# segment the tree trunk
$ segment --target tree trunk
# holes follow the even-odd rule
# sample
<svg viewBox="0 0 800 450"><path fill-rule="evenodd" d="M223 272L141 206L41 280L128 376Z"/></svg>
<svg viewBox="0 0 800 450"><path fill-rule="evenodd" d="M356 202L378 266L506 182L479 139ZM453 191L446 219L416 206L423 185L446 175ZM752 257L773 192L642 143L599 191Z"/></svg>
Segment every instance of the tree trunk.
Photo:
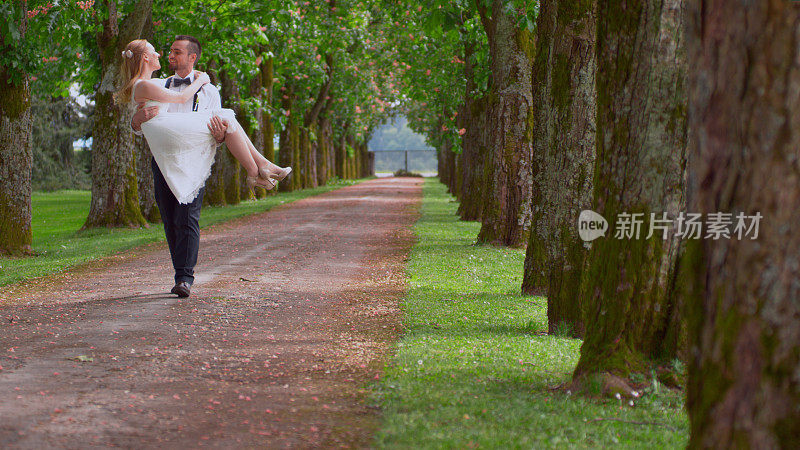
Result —
<svg viewBox="0 0 800 450"><path fill-rule="evenodd" d="M331 121L329 117L325 116L321 119L320 126L320 143L321 147L320 158L318 161L318 185L323 186L327 184L330 179L334 176L335 155L333 136L333 131Z"/></svg>
<svg viewBox="0 0 800 450"><path fill-rule="evenodd" d="M225 171L224 162L225 155L229 153L226 144L217 147L215 155L215 160L211 168L211 172L205 184L203 199L203 206L222 206L226 205L226 198L225 191L226 181L224 175ZM209 75L213 84L220 84L216 69L216 62L212 60L208 62L207 66ZM220 94L221 101L225 101Z"/></svg>
<svg viewBox="0 0 800 450"><path fill-rule="evenodd" d="M146 139L142 136L136 136L135 140L136 166L139 200L139 206L143 216L149 223L158 223L162 220L155 200L153 175L151 167L152 154Z"/></svg>
<svg viewBox="0 0 800 450"><path fill-rule="evenodd" d="M481 220L482 207L486 190L486 180L484 176L485 163L488 153L486 145L487 128L486 123L486 109L487 101L486 97L475 99L471 98L468 93L464 122L465 132L462 139L462 154L463 159L461 176L462 180L462 192L461 201L457 212L463 221L477 221Z"/></svg>
<svg viewBox="0 0 800 450"><path fill-rule="evenodd" d="M532 102L531 71L534 44L530 32L518 26L518 19L514 10L505 8L503 0L492 0L491 19L481 7L481 16L489 39L491 68L491 101L488 113L490 138L489 151L491 155L492 175L482 217L482 225L477 241L516 247L526 244L526 231L530 224L531 209L530 200L532 184L531 162L532 118L531 114Z"/></svg>
<svg viewBox="0 0 800 450"><path fill-rule="evenodd" d="M215 163L220 165L222 181L224 185L224 189L225 203L231 205L240 203L242 199L242 191L247 190L247 195L244 199L249 199L251 195L249 189L246 188L244 179L246 175L242 175L243 169L234 156L229 151L225 151L220 157L219 152ZM222 70L219 73L221 87L220 94L223 107L226 107L234 110L240 124L246 122L243 111L239 104L239 94L238 87L230 76L226 71Z"/></svg>
<svg viewBox="0 0 800 450"><path fill-rule="evenodd" d="M534 170L536 182L533 191L534 212L526 257L522 292L531 295L546 295L548 300L548 332L582 336L584 328L579 293L581 279L587 251L578 234L577 224L580 211L591 208L592 180L594 169L596 96L595 91L595 0L542 0L537 25L537 55L533 74L535 123L534 134Z"/></svg>
<svg viewBox="0 0 800 450"><path fill-rule="evenodd" d="M367 142L364 144L365 158L365 170L364 177L371 177L375 176L375 153L369 151Z"/></svg>
<svg viewBox="0 0 800 450"><path fill-rule="evenodd" d="M226 185L225 176L226 170L225 166L226 162L226 158L229 153L225 144L218 147L215 156L215 160L212 166L210 175L205 184L203 200L203 205L212 206L223 206L227 204L225 191Z"/></svg>
<svg viewBox="0 0 800 450"><path fill-rule="evenodd" d="M261 79L264 96L264 104L268 107L263 110L261 120L261 127L263 131L264 144L263 149L265 158L274 163L277 162L274 145L274 138L275 132L269 107L272 105L273 97L274 74L273 73L273 57L265 57L260 65ZM268 195L277 193L277 189L266 191Z"/></svg>
<svg viewBox="0 0 800 450"><path fill-rule="evenodd" d="M336 144L335 151L335 175L341 179L346 178L345 174L346 160L347 155L346 146L346 136L347 124L343 124L341 128L343 130Z"/></svg>
<svg viewBox="0 0 800 450"><path fill-rule="evenodd" d="M370 170L370 155L368 147L368 142L365 140L359 144L359 178L365 178L371 175Z"/></svg>
<svg viewBox="0 0 800 450"><path fill-rule="evenodd" d="M292 152L291 143L292 139L291 132L292 127L288 122L280 132L279 137L279 150L278 154L279 160L278 164L281 166L292 166ZM294 183L292 180L293 176L285 182L278 184L278 190L281 192L287 192L293 190L292 187Z"/></svg>
<svg viewBox="0 0 800 450"><path fill-rule="evenodd" d="M305 137L306 139L303 151L306 156L305 163L306 174L304 188L312 188L317 186L317 164L319 145L319 131L316 121L306 128Z"/></svg>
<svg viewBox="0 0 800 450"><path fill-rule="evenodd" d="M460 152L455 155L454 172L454 195L456 199L460 202L462 200L463 192L464 181L462 176L463 172L464 157L462 148Z"/></svg>
<svg viewBox="0 0 800 450"><path fill-rule="evenodd" d="M692 430L688 448L797 448L800 431L800 319L798 292L800 241L800 210L796 207L800 194L800 180L796 163L800 140L800 60L796 57L800 44L800 11L795 4L778 0L767 0L755 3L691 0L687 5L690 106L690 164L688 190L690 211L702 213L708 223L710 213L731 213L730 238L691 240L681 261L681 282L685 287L690 343L686 405ZM757 233L737 235L738 215L763 217ZM744 224L751 225L756 221L746 216Z"/></svg>
<svg viewBox="0 0 800 450"><path fill-rule="evenodd" d="M320 121L317 140L319 149L317 163L317 186L323 186L327 183L329 176L330 135L330 123L328 117L322 117Z"/></svg>
<svg viewBox="0 0 800 450"><path fill-rule="evenodd" d="M303 117L303 126L301 132L301 142L300 155L302 182L302 188L309 188L318 186L318 177L317 173L320 143L319 135L320 131L319 123L319 119L324 112L326 107L330 105L330 98L329 94L332 83L333 59L332 55L328 54L325 57L325 64L324 68L326 75L326 79L320 87L317 93L315 101L311 108L306 111Z"/></svg>
<svg viewBox="0 0 800 450"><path fill-rule="evenodd" d="M354 169L355 174L354 178L363 178L365 171L365 165L367 149L366 150L367 145L366 142L357 142L355 148L356 152L355 171Z"/></svg>
<svg viewBox="0 0 800 450"><path fill-rule="evenodd" d="M447 167L447 163L445 149L441 147L437 149L437 171L439 180L443 185L447 186L449 183L449 178L450 172Z"/></svg>
<svg viewBox="0 0 800 450"><path fill-rule="evenodd" d="M32 189L31 185L32 163L33 159L30 139L32 127L31 112L31 98L26 74L18 84L11 81L11 75L5 66L0 66L0 254L22 255L32 253L31 246L32 242L31 221L32 216L31 201ZM6 52L0 39L0 53Z"/></svg>
<svg viewBox="0 0 800 450"><path fill-rule="evenodd" d="M336 148L339 142L334 131L333 125L334 119L328 122L328 135L330 140L329 144L330 150L329 154L328 171L328 180L332 179L337 176L336 172L337 160L337 152Z"/></svg>
<svg viewBox="0 0 800 450"><path fill-rule="evenodd" d="M451 141L444 141L442 148L446 173L447 171L446 179L446 183L449 193L455 196L457 192L455 186L457 182L456 170L456 155L453 151ZM412 171L410 167L408 171Z"/></svg>
<svg viewBox="0 0 800 450"><path fill-rule="evenodd" d="M344 177L346 179L351 179L355 178L354 166L355 160L355 140L353 136L348 134L346 137L345 164Z"/></svg>
<svg viewBox="0 0 800 450"><path fill-rule="evenodd" d="M299 182L297 188L302 189L310 187L309 178L310 180L310 155L311 147L309 133L309 129L304 127L300 127L299 130L297 154L297 165L294 167L299 167L298 178Z"/></svg>
<svg viewBox="0 0 800 450"><path fill-rule="evenodd" d="M161 216L155 200L154 185L152 169L152 154L147 141L144 136L136 136L134 144L135 151L137 186L139 198L139 207L144 218L151 223L157 223L161 222ZM154 38L154 30L152 20L152 14L149 14L142 30L142 37L152 42ZM70 150L73 144L69 142Z"/></svg>
<svg viewBox="0 0 800 450"><path fill-rule="evenodd" d="M280 166L292 166L294 173L285 181L277 185L280 192L287 192L296 190L300 179L300 168L297 163L295 151L297 144L298 129L296 120L291 114L293 107L295 93L291 84L287 84L281 88L282 97L281 100L281 106L283 110L289 113L284 126L280 133L279 142L279 150Z"/></svg>
<svg viewBox="0 0 800 450"><path fill-rule="evenodd" d="M672 228L662 240L663 233L657 231L647 240L648 227L643 224L640 236L616 238L623 229L621 214L643 214L645 224L651 223L651 212L660 219L664 212L671 221L684 209L684 181L686 134L685 58L682 40L682 0L641 0L623 3L610 0L598 1L597 36L597 104L596 167L594 180L593 209L612 223L607 236L594 241L588 256L580 296L585 305L586 332L579 362L573 375L577 379L593 373L607 372L624 377L635 371L646 370L649 362L661 358L669 360L677 355L676 329L679 325L673 285L680 240Z"/></svg>
<svg viewBox="0 0 800 450"><path fill-rule="evenodd" d="M252 114L252 117L243 116L241 120L247 134L258 152L264 155L264 140L265 142L264 130L262 126L264 109L258 106ZM241 190L241 196L243 199L262 198L266 197L266 190L259 188L252 190L247 186L246 179L247 173L242 167L241 174L242 179ZM258 100L259 102L263 101L262 88L263 83L260 70L250 81L248 92L249 97ZM242 111L244 115L247 112Z"/></svg>
<svg viewBox="0 0 800 450"><path fill-rule="evenodd" d="M129 124L132 112L128 105L116 105L112 95L121 84L120 71L122 60L119 54L130 41L139 38L152 11L152 0L138 0L133 10L124 19L120 20L115 1L104 1L108 14L102 21L102 30L97 37L101 68L101 82L95 97L95 117L93 130L92 161L92 194L90 210L84 227L119 226L144 226L146 222L139 207L138 188L135 165L136 161L133 134Z"/></svg>

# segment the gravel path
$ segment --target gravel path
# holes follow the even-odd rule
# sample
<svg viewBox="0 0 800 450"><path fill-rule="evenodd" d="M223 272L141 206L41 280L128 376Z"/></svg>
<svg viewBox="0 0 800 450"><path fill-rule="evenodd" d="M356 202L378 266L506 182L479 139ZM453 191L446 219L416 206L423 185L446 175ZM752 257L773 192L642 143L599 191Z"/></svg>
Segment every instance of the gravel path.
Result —
<svg viewBox="0 0 800 450"><path fill-rule="evenodd" d="M172 271L165 243L150 245L97 261L56 276L0 289L0 448L82 448L105 447L141 448L366 447L379 421L379 411L370 405L367 387L378 378L400 330L399 301L404 289L404 268L421 197L421 178L381 178L298 201L273 210L203 230L195 282L190 299L179 299L167 293L172 285Z"/></svg>

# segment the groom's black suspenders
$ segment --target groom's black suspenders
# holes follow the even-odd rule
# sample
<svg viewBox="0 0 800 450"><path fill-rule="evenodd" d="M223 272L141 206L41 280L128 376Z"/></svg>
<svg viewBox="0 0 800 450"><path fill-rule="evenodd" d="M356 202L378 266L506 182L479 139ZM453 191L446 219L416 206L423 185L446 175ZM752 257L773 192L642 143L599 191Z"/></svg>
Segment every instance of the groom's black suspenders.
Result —
<svg viewBox="0 0 800 450"><path fill-rule="evenodd" d="M193 98L192 111L198 111L198 101L197 101L199 90L194 94ZM167 89L169 89L171 85L173 77L169 77L166 82L165 87Z"/></svg>

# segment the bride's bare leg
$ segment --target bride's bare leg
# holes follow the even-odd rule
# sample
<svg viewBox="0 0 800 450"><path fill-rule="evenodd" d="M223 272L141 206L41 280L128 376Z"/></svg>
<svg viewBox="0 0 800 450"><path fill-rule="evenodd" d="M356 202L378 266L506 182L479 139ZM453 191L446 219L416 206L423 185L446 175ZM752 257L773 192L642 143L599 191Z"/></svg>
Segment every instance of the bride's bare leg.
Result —
<svg viewBox="0 0 800 450"><path fill-rule="evenodd" d="M270 161L259 152L255 148L248 137L247 141L252 156L259 168L260 173L263 178L268 178L280 181L284 179L292 172L292 168L290 167L283 168Z"/></svg>
<svg viewBox="0 0 800 450"><path fill-rule="evenodd" d="M234 156L242 165L245 169L249 178L248 183L252 182L269 189L273 187L277 182L286 178L292 171L291 167L282 168L272 163L257 151L249 138L244 132L241 126L238 126L236 131L227 133L225 141L229 149Z"/></svg>
<svg viewBox="0 0 800 450"><path fill-rule="evenodd" d="M250 152L258 167L260 168L265 166L269 171L281 170L281 168L275 164L270 161L259 152L258 152L252 143L248 136L247 142Z"/></svg>
<svg viewBox="0 0 800 450"><path fill-rule="evenodd" d="M244 168L250 177L257 177L259 172L260 165L256 163L249 146L249 140L240 127L237 131L226 135L225 142L229 150Z"/></svg>

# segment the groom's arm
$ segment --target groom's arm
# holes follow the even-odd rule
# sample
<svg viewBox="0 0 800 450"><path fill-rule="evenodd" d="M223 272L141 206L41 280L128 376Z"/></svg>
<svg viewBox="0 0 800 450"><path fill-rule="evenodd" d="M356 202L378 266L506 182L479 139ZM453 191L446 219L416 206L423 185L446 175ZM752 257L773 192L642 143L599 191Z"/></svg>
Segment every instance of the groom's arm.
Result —
<svg viewBox="0 0 800 450"><path fill-rule="evenodd" d="M217 142L217 146L221 145L225 138L225 134L228 126L228 122L215 115L207 125L212 134ZM203 86L202 89L206 91L206 95L209 101L206 109L215 110L222 109L221 102L221 98L218 90L214 85L209 83Z"/></svg>

